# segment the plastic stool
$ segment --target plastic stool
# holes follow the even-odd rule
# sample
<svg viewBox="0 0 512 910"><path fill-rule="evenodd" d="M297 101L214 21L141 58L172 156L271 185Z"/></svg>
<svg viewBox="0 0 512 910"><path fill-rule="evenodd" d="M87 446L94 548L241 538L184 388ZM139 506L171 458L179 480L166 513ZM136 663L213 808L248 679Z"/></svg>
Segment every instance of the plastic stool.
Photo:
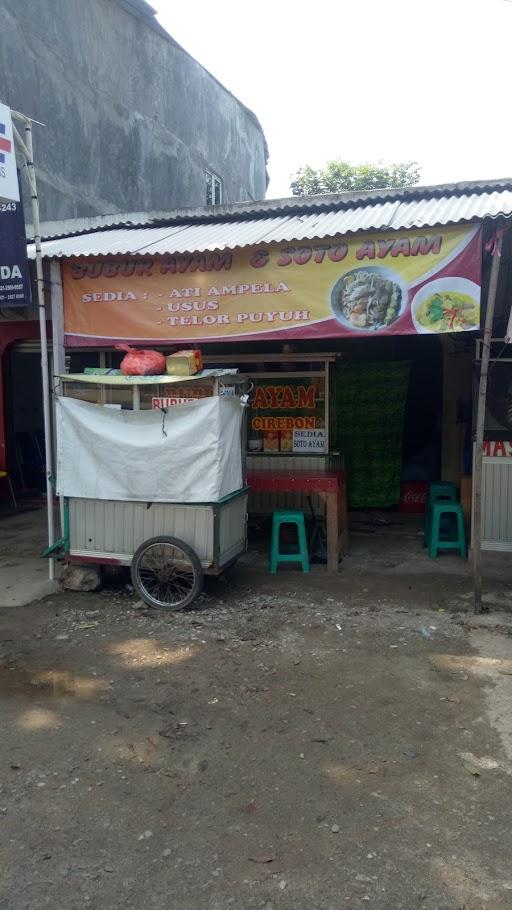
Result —
<svg viewBox="0 0 512 910"><path fill-rule="evenodd" d="M270 557L270 572L274 575L277 571L278 563L289 562L297 562L301 563L302 571L307 574L310 570L304 516L303 511L287 510L285 511L274 511L273 516ZM292 524L296 525L298 534L298 542L299 550L295 553L282 553L279 548L280 529L283 524Z"/></svg>
<svg viewBox="0 0 512 910"><path fill-rule="evenodd" d="M439 502L432 505L428 540L429 558L436 558L440 549L458 549L463 558L467 560L467 547L463 509L461 504L456 502ZM447 518L453 527L447 527L443 520ZM455 528L451 520L451 516L455 517Z"/></svg>
<svg viewBox="0 0 512 910"><path fill-rule="evenodd" d="M424 546L428 546L428 541L430 534L431 512L432 505L439 502L459 502L459 492L457 487L454 483L445 481L439 481L437 482L432 482L429 486L428 498L425 516L424 538L423 541Z"/></svg>
<svg viewBox="0 0 512 910"><path fill-rule="evenodd" d="M436 482L432 482L429 486L428 501L428 506L440 501L448 501L457 502L459 499L459 491L455 483L444 481L440 481Z"/></svg>

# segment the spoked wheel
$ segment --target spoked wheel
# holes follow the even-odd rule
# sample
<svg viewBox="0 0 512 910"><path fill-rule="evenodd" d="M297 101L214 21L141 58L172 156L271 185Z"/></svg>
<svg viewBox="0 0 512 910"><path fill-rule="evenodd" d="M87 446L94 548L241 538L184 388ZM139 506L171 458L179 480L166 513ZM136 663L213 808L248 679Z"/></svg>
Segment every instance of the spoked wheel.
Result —
<svg viewBox="0 0 512 910"><path fill-rule="evenodd" d="M179 539L168 536L160 536L149 539L140 545L134 555L131 566L131 575L133 586L146 604L159 609L180 610L190 605L202 589L203 573L200 561L192 548Z"/></svg>

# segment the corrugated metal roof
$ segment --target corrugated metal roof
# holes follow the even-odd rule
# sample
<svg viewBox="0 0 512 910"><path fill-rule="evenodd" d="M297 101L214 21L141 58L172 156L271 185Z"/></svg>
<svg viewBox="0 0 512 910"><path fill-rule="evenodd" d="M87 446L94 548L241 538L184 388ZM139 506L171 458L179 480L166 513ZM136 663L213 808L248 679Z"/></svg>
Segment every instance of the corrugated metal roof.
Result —
<svg viewBox="0 0 512 910"><path fill-rule="evenodd" d="M249 218L291 214L310 214L323 211L338 211L386 202L432 200L480 195L512 190L512 178L401 188L391 188L366 191L261 200L195 208L185 208L168 211L114 213L42 223L42 236L47 239L86 233L107 228L135 227L217 221L230 221Z"/></svg>
<svg viewBox="0 0 512 910"><path fill-rule="evenodd" d="M100 230L43 241L43 255L47 258L140 253L159 254L229 249L279 241L303 241L373 230L400 230L483 220L487 218L512 217L512 180L484 183L464 184L385 191L381 190L362 194L340 194L334 197L307 197L280 201L273 214L270 206L259 203L215 207L216 213L208 209L169 213L165 225L162 218L156 218L146 226L104 227ZM34 247L29 245L29 257L34 258Z"/></svg>

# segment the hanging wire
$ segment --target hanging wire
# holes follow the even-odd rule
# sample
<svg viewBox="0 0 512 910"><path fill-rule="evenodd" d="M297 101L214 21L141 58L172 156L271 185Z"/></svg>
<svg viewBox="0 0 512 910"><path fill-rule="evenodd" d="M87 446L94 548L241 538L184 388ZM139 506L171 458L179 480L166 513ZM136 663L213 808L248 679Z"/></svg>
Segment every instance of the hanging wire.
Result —
<svg viewBox="0 0 512 910"><path fill-rule="evenodd" d="M163 407L160 408L160 409L162 413L162 434L164 437L168 437L168 435L165 428L165 421L167 413L167 408Z"/></svg>

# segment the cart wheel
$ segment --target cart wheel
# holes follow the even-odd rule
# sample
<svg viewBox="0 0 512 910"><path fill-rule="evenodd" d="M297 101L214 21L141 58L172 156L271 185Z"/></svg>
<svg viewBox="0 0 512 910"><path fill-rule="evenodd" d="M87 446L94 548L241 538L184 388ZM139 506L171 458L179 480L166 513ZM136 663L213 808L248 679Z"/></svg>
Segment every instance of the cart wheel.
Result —
<svg viewBox="0 0 512 910"><path fill-rule="evenodd" d="M146 604L156 608L171 610L180 610L190 605L202 589L203 573L200 561L192 548L179 539L168 536L158 536L143 542L135 552L131 566L131 575L133 586Z"/></svg>

